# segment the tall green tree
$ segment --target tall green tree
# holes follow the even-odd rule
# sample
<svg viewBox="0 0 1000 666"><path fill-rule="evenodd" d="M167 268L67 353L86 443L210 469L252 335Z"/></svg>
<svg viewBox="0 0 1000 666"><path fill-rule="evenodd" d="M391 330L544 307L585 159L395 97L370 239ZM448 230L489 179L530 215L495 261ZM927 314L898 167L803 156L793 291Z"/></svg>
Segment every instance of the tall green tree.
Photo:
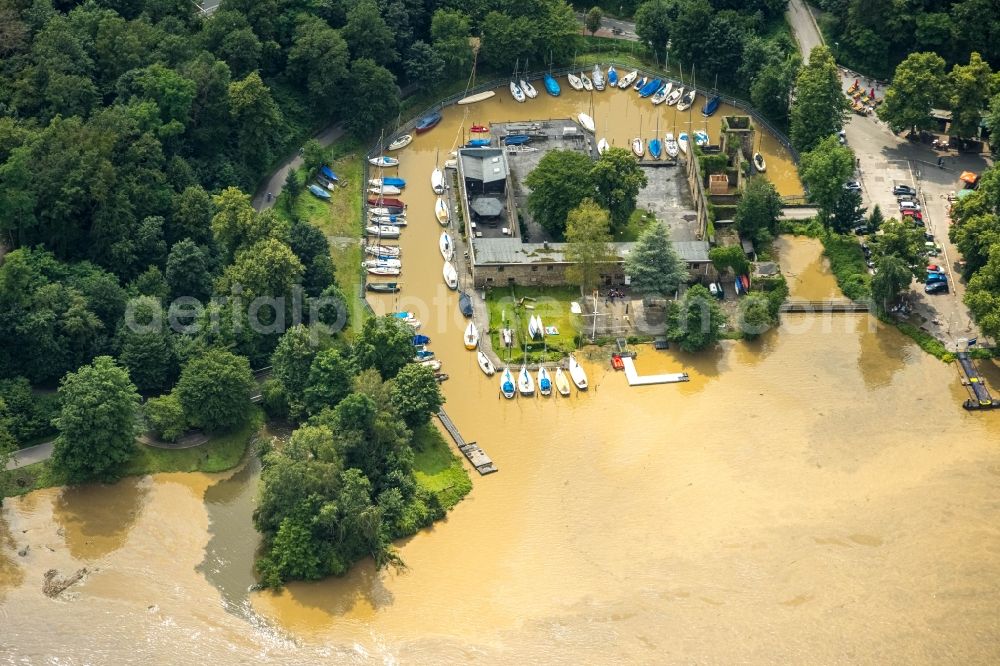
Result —
<svg viewBox="0 0 1000 666"><path fill-rule="evenodd" d="M833 134L818 142L814 149L801 155L800 177L808 189L810 199L819 206L821 222L829 227L830 216L843 192L843 186L853 173L855 160L853 151L845 146L841 146Z"/></svg>
<svg viewBox="0 0 1000 666"><path fill-rule="evenodd" d="M177 242L172 248L167 258L165 278L172 298L189 297L201 300L207 298L211 292L213 276L211 259L205 249L189 238Z"/></svg>
<svg viewBox="0 0 1000 666"><path fill-rule="evenodd" d="M881 258L877 265L877 270L872 280L871 288L874 301L884 313L897 300L899 296L909 285L913 278L911 270L902 259L894 255L889 255Z"/></svg>
<svg viewBox="0 0 1000 666"><path fill-rule="evenodd" d="M310 378L310 369L319 349L313 335L306 326L299 324L288 329L281 337L271 359L273 376L282 384L290 410L290 415L295 419L299 419L306 413L305 394Z"/></svg>
<svg viewBox="0 0 1000 666"><path fill-rule="evenodd" d="M424 366L411 364L403 368L391 382L391 393L392 401L398 414L411 429L428 423L431 416L439 410L444 401L439 385L431 369Z"/></svg>
<svg viewBox="0 0 1000 666"><path fill-rule="evenodd" d="M594 6L585 14L585 27L591 33L592 37L601 27L603 16L603 12L600 7Z"/></svg>
<svg viewBox="0 0 1000 666"><path fill-rule="evenodd" d="M349 77L349 57L348 44L338 31L331 28L324 21L317 19L302 21L296 29L293 43L288 52L288 65L286 71L300 82L305 84L311 99L314 103L327 105L331 107L338 105L343 101L339 97Z"/></svg>
<svg viewBox="0 0 1000 666"><path fill-rule="evenodd" d="M716 300L703 285L697 284L687 290L681 300L677 302L671 310L667 335L669 339L677 343L684 352L700 351L712 345L719 339L720 329L726 320Z"/></svg>
<svg viewBox="0 0 1000 666"><path fill-rule="evenodd" d="M665 0L648 0L638 6L634 16L637 36L656 54L665 60L667 44L671 39L673 20L676 14L675 8L676 3Z"/></svg>
<svg viewBox="0 0 1000 666"><path fill-rule="evenodd" d="M834 134L842 128L848 107L847 99L842 91L839 71L831 53L826 46L817 46L812 49L807 63L803 64L796 79L795 98L791 110L790 130L792 142L800 152L812 151L824 138Z"/></svg>
<svg viewBox="0 0 1000 666"><path fill-rule="evenodd" d="M595 201L609 212L613 228L618 228L626 224L635 208L639 192L648 182L645 174L629 151L623 148L612 147L599 157L591 169L591 181L596 190Z"/></svg>
<svg viewBox="0 0 1000 666"><path fill-rule="evenodd" d="M102 356L94 359L93 363L65 376L60 384L59 392L62 407L54 423L59 433L55 443L52 462L55 469L65 472L71 482L76 483L93 480L110 481L120 476L120 468L134 453L140 397L126 370L116 365L112 357Z"/></svg>
<svg viewBox="0 0 1000 666"><path fill-rule="evenodd" d="M350 360L343 355L338 349L323 349L317 353L310 366L304 394L306 411L310 416L318 414L324 409L334 407L351 392L354 369Z"/></svg>
<svg viewBox="0 0 1000 666"><path fill-rule="evenodd" d="M626 257L625 264L625 272L630 278L631 289L640 294L658 294L666 296L676 293L688 276L687 268L674 250L667 228L662 222L654 221L640 235L635 245Z"/></svg>
<svg viewBox="0 0 1000 666"><path fill-rule="evenodd" d="M247 300L259 297L279 297L289 295L293 286L299 283L303 274L304 268L298 258L285 243L274 239L266 239L238 252L233 263L227 267L217 284L218 293L226 293L239 292L239 287Z"/></svg>
<svg viewBox="0 0 1000 666"><path fill-rule="evenodd" d="M231 149L235 157L247 168L259 174L272 161L276 148L284 139L286 124L280 108L275 101L270 90L256 71L241 80L232 82L229 87L228 97L231 121L235 131L235 141Z"/></svg>
<svg viewBox="0 0 1000 666"><path fill-rule="evenodd" d="M876 254L883 257L893 256L901 260L906 267L911 267L914 277L923 275L924 243L923 230L910 223L891 219L882 225L881 233L874 237L873 244Z"/></svg>
<svg viewBox="0 0 1000 666"><path fill-rule="evenodd" d="M592 200L587 199L570 212L567 223L566 237L567 245L565 253L566 259L573 264L566 269L566 281L579 285L583 294L587 294L597 286L602 270L612 261L616 259L612 250L608 213Z"/></svg>
<svg viewBox="0 0 1000 666"><path fill-rule="evenodd" d="M775 325L775 318L772 314L772 309L768 298L764 293L755 292L748 295L740 300L739 317L739 329L743 338L749 340L755 339Z"/></svg>
<svg viewBox="0 0 1000 666"><path fill-rule="evenodd" d="M913 134L919 129L927 129L933 126L934 121L930 117L930 109L946 100L946 87L945 60L935 53L929 52L916 52L909 55L896 69L890 86L886 91L883 102L876 110L879 118L889 124L892 129L897 132L908 127Z"/></svg>
<svg viewBox="0 0 1000 666"><path fill-rule="evenodd" d="M546 153L524 181L531 190L528 199L528 208L535 220L556 237L561 238L565 232L567 216L575 208L588 196L592 196L594 190L590 172L593 164L587 156L577 151L565 150L554 150Z"/></svg>
<svg viewBox="0 0 1000 666"><path fill-rule="evenodd" d="M399 94L395 79L392 73L372 60L365 58L354 60L351 67L350 87L352 103L356 105L345 123L348 129L357 136L367 136L397 116L400 107Z"/></svg>
<svg viewBox="0 0 1000 666"><path fill-rule="evenodd" d="M743 191L734 216L734 221L740 233L749 238L759 245L767 244L778 231L778 223L782 209L782 202L781 197L771 182L759 176L751 179Z"/></svg>
<svg viewBox="0 0 1000 666"><path fill-rule="evenodd" d="M949 134L962 138L970 138L978 136L983 110L987 108L991 92L994 92L993 73L989 63L983 60L978 52L972 52L968 65L955 65L948 76L948 85L951 91L950 96L952 119L949 129Z"/></svg>
<svg viewBox="0 0 1000 666"><path fill-rule="evenodd" d="M408 81L422 86L433 87L440 83L443 79L445 67L445 59L435 48L423 41L417 40L408 48L404 63L404 70Z"/></svg>
<svg viewBox="0 0 1000 666"><path fill-rule="evenodd" d="M347 22L341 32L350 49L353 60L368 59L380 65L389 65L397 59L398 55L395 49L395 39L392 31L385 21L377 5L371 0L362 0L352 6L347 15Z"/></svg>
<svg viewBox="0 0 1000 666"><path fill-rule="evenodd" d="M128 371L133 382L140 391L148 394L161 392L172 386L178 372L178 362L170 332L166 324L166 316L159 301L150 297L141 297L130 302L126 313L126 317L119 329L118 338L120 347L119 361Z"/></svg>
<svg viewBox="0 0 1000 666"><path fill-rule="evenodd" d="M459 11L441 8L435 11L432 18L430 31L434 49L442 58L447 72L453 74L467 71L472 62L473 54L469 39L471 35L470 21L467 15Z"/></svg>
<svg viewBox="0 0 1000 666"><path fill-rule="evenodd" d="M862 204L861 193L853 190L843 189L835 201L832 212L831 228L838 233L847 233L864 221L864 215L867 210Z"/></svg>
<svg viewBox="0 0 1000 666"><path fill-rule="evenodd" d="M357 368L361 370L372 368L378 371L382 378L387 380L394 377L410 362L414 355L412 343L413 331L400 320L390 316L377 318L373 317L366 320L360 333L356 338L352 351L352 359Z"/></svg>
<svg viewBox="0 0 1000 666"><path fill-rule="evenodd" d="M238 428L248 420L252 407L250 399L255 383L247 359L222 349L211 349L189 361L182 370L176 391L190 424L211 431L224 431Z"/></svg>

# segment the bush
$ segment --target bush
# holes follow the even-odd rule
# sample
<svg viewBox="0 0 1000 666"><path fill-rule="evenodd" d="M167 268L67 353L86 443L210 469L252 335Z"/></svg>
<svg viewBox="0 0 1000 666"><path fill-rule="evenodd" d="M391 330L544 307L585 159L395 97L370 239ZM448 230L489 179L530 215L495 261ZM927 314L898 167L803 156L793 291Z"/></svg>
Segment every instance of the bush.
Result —
<svg viewBox="0 0 1000 666"><path fill-rule="evenodd" d="M826 234L821 237L824 245L824 251L830 262L831 268L843 293L852 300L861 301L870 299L870 277L860 245L854 237L835 234Z"/></svg>
<svg viewBox="0 0 1000 666"><path fill-rule="evenodd" d="M54 433L55 430L50 421L59 413L59 399L56 393L35 394L32 390L29 381L22 376L11 379L0 380L0 398L6 403L9 415L8 427L11 434L20 445Z"/></svg>
<svg viewBox="0 0 1000 666"><path fill-rule="evenodd" d="M289 404L282 383L275 379L269 379L261 386L262 398L262 405L268 417L272 419L287 419L289 416Z"/></svg>
<svg viewBox="0 0 1000 666"><path fill-rule="evenodd" d="M169 442L177 441L187 430L187 421L181 403L175 392L147 400L144 407L144 413L149 426L159 439Z"/></svg>

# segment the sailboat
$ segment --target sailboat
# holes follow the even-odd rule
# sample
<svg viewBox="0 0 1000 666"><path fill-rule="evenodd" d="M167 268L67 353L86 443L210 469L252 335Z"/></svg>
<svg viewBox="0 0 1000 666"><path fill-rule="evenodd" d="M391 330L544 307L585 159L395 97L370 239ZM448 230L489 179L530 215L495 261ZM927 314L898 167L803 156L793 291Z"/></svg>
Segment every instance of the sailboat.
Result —
<svg viewBox="0 0 1000 666"><path fill-rule="evenodd" d="M587 130L592 133L596 132L595 131L595 126L593 118L589 115L582 112L578 114L578 119L581 125Z"/></svg>
<svg viewBox="0 0 1000 666"><path fill-rule="evenodd" d="M477 348L479 343L479 334L474 322L470 321L465 330L463 338L465 347L468 350L473 350Z"/></svg>
<svg viewBox="0 0 1000 666"><path fill-rule="evenodd" d="M490 376L494 375L497 371L488 356L481 349L477 354L477 361L481 369L485 375Z"/></svg>
<svg viewBox="0 0 1000 666"><path fill-rule="evenodd" d="M442 232L439 241L439 248L443 258L446 261L451 261L454 255L454 248L450 236L447 232Z"/></svg>
<svg viewBox="0 0 1000 666"><path fill-rule="evenodd" d="M500 379L500 389L505 398L512 399L515 397L516 391L514 379L509 367L505 367Z"/></svg>
<svg viewBox="0 0 1000 666"><path fill-rule="evenodd" d="M526 366L522 365L518 375L518 390L521 394L526 396L534 394L535 388L534 381Z"/></svg>
<svg viewBox="0 0 1000 666"><path fill-rule="evenodd" d="M665 100L665 103L669 106L671 106L678 103L684 93L685 89L682 87L678 87L669 94Z"/></svg>
<svg viewBox="0 0 1000 666"><path fill-rule="evenodd" d="M514 71L512 77L509 83L510 92L515 101L519 103L525 102L526 96L525 92L523 89L523 85L518 85L517 81L517 64L516 62Z"/></svg>
<svg viewBox="0 0 1000 666"><path fill-rule="evenodd" d="M721 102L721 96L715 93L706 103L702 108L702 115L707 118L713 115L717 110ZM716 73L715 82L713 87L713 91L717 91L718 77Z"/></svg>
<svg viewBox="0 0 1000 666"><path fill-rule="evenodd" d="M662 149L662 145L659 138L658 125L658 118L657 116L656 129L653 138L648 141L648 151L651 158L657 160L661 159Z"/></svg>
<svg viewBox="0 0 1000 666"><path fill-rule="evenodd" d="M454 266L451 262L444 262L442 274L445 282L448 287L453 290L457 290L458 286L458 273Z"/></svg>
<svg viewBox="0 0 1000 666"><path fill-rule="evenodd" d="M597 148L599 155L603 155L610 147L610 145L607 140L607 139L602 137L598 143Z"/></svg>
<svg viewBox="0 0 1000 666"><path fill-rule="evenodd" d="M537 97L537 91L531 83L527 79L528 65L526 60L525 70L519 81L519 84L521 89L527 97L533 99Z"/></svg>
<svg viewBox="0 0 1000 666"><path fill-rule="evenodd" d="M658 105L664 102L670 94L673 88L673 81L668 81L650 98L653 105Z"/></svg>
<svg viewBox="0 0 1000 666"><path fill-rule="evenodd" d="M573 89L578 91L583 89L583 84L581 79L577 76L571 72L567 72L567 79L570 85Z"/></svg>
<svg viewBox="0 0 1000 666"><path fill-rule="evenodd" d="M542 396L547 396L551 394L552 382L548 370L544 366L540 366L537 375L539 391Z"/></svg>
<svg viewBox="0 0 1000 666"><path fill-rule="evenodd" d="M570 383L561 367L557 367L555 375L555 383L557 391L563 396L565 397L569 396L571 391L570 387Z"/></svg>
<svg viewBox="0 0 1000 666"><path fill-rule="evenodd" d="M682 131L678 137L678 146L681 152L686 155L688 152L689 145L688 134Z"/></svg>
<svg viewBox="0 0 1000 666"><path fill-rule="evenodd" d="M561 89L555 78L548 72L546 72L543 79L546 90L551 96L559 96L561 93Z"/></svg>
<svg viewBox="0 0 1000 666"><path fill-rule="evenodd" d="M586 373L576 360L574 355L569 355L569 370L572 381L577 387L581 391L588 389L588 381Z"/></svg>
<svg viewBox="0 0 1000 666"><path fill-rule="evenodd" d="M607 74L607 81L609 86L613 87L617 86L618 82L618 75L616 70L613 64L609 66Z"/></svg>
<svg viewBox="0 0 1000 666"><path fill-rule="evenodd" d="M678 143L674 137L673 133L669 132L665 136L665 149L666 155L670 158L676 158L678 154Z"/></svg>
<svg viewBox="0 0 1000 666"><path fill-rule="evenodd" d="M690 108L694 103L697 93L696 89L692 88L678 101L677 110L682 112Z"/></svg>
<svg viewBox="0 0 1000 666"><path fill-rule="evenodd" d="M595 90L599 91L603 91L605 87L605 80L604 75L599 65L595 64L592 74L592 78Z"/></svg>
<svg viewBox="0 0 1000 666"><path fill-rule="evenodd" d="M633 152L637 157L642 158L645 152L644 142L641 136L641 129L642 123L640 114L640 135L632 139L631 146Z"/></svg>
<svg viewBox="0 0 1000 666"><path fill-rule="evenodd" d="M636 79L638 75L638 70L633 70L633 71L621 78L618 84L619 89L627 89Z"/></svg>
<svg viewBox="0 0 1000 666"><path fill-rule="evenodd" d="M435 208L435 215L437 219L442 226L447 226L449 222L449 212L447 204L443 197L439 196L436 201Z"/></svg>
<svg viewBox="0 0 1000 666"><path fill-rule="evenodd" d="M435 167L432 172L430 180L432 189L434 193L439 195L444 193L445 187L445 183L444 174L441 168L437 165L438 161L436 156Z"/></svg>
<svg viewBox="0 0 1000 666"><path fill-rule="evenodd" d="M583 72L581 72L580 77L581 82L583 87L586 91L591 92L594 90L593 83L589 77Z"/></svg>

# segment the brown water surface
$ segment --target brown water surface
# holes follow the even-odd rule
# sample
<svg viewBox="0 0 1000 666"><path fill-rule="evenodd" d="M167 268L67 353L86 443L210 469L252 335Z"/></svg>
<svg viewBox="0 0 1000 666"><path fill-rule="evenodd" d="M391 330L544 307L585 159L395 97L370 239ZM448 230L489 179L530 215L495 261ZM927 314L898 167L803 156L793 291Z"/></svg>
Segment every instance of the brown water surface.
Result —
<svg viewBox="0 0 1000 666"><path fill-rule="evenodd" d="M280 662L680 663L996 663L1000 658L1000 532L997 527L1000 487L999 422L993 413L965 413L954 369L922 353L911 340L863 315L788 315L781 328L750 344L727 342L699 356L640 349L638 372L687 371L690 383L633 388L601 358L585 362L593 389L570 397L503 400L462 345L456 295L442 284L428 178L438 145L449 146L460 112L449 109L444 124L401 153L412 219L403 239L404 293L374 303L379 311L414 310L451 379L444 384L449 413L469 440L477 440L501 468L498 474L474 479L474 490L444 521L398 545L408 570L378 574L364 561L342 579L291 585L281 593L246 592L256 536L250 523L257 472L254 463L225 475L165 474L97 490L46 490L6 501L0 519L0 657L68 662L234 663L267 659ZM797 298L837 295L814 242L781 238L777 253ZM85 565L92 573L56 600L41 595L42 574L51 567L67 574ZM528 118L532 107L504 100L470 111L470 121L490 121L483 109L502 109ZM534 104L548 115L563 114L569 95Z"/></svg>

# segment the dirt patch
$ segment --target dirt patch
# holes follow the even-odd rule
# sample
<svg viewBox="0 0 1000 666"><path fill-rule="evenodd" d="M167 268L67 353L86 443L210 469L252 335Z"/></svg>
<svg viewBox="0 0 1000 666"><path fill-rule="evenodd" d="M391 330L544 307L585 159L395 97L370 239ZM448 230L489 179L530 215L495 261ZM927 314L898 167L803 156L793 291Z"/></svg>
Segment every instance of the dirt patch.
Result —
<svg viewBox="0 0 1000 666"><path fill-rule="evenodd" d="M59 573L56 569L51 569L45 572L44 576L43 593L50 598L55 598L61 595L66 589L79 582L86 576L88 572L87 568L81 568L70 576L65 578L59 577Z"/></svg>

